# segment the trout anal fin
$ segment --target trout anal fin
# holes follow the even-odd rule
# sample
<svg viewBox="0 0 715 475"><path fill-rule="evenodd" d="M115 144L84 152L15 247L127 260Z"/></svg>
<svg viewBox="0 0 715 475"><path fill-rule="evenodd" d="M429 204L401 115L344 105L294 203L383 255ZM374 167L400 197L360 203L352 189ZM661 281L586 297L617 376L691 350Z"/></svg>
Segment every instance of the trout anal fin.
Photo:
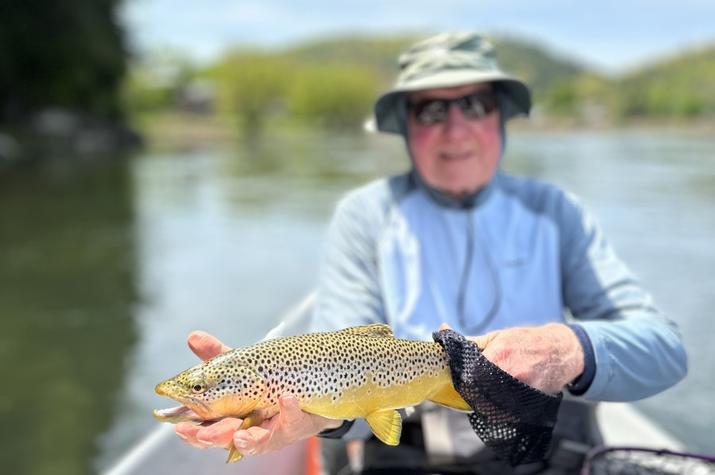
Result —
<svg viewBox="0 0 715 475"><path fill-rule="evenodd" d="M379 440L388 445L394 446L398 445L401 433L402 424L401 417L398 411L394 410L384 410L380 411L376 411L366 416L366 420L372 431Z"/></svg>
<svg viewBox="0 0 715 475"><path fill-rule="evenodd" d="M244 418L239 430L243 430L255 426L259 425L266 419L258 413L254 411ZM231 442L228 448L229 454L226 463L233 463L238 461L243 458L243 454L236 449L232 442Z"/></svg>
<svg viewBox="0 0 715 475"><path fill-rule="evenodd" d="M428 400L437 404L453 409L466 412L472 412L473 410L459 394L454 388L451 383L446 383L444 387L434 394Z"/></svg>

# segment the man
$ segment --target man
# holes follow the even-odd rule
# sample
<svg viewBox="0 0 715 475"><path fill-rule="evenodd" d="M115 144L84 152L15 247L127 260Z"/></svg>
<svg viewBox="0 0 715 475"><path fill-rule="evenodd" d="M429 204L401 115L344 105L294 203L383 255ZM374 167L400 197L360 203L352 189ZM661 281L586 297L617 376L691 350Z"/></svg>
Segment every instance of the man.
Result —
<svg viewBox="0 0 715 475"><path fill-rule="evenodd" d="M400 56L400 73L396 86L378 99L374 108L377 130L403 135L412 164L410 173L375 181L349 194L340 204L333 219L315 307L310 320L277 329L272 335L334 329L379 322L389 323L397 337L427 340L440 323L473 336L486 358L526 384L549 394L565 389L577 399L591 401L628 401L647 397L673 385L686 374L687 359L675 325L656 310L650 298L615 255L600 230L575 199L552 185L507 175L498 169L506 144L505 123L516 114L528 114L531 104L528 87L499 69L492 45L478 34L442 34L419 43ZM395 449L367 442L365 464L378 470L381 463L414 462L420 466L470 465L483 453L463 414L429 407L406 422L402 444ZM179 425L176 432L198 446L233 444L244 454L267 452L314 434L356 436L366 435L361 427L300 412L295 398L285 397L280 402L281 413L260 427L237 431L240 419L227 419L207 427ZM589 445L597 442L597 436L582 427L592 413L567 403L558 420L565 429L556 436ZM189 344L202 359L222 351L221 343L204 333L193 333Z"/></svg>

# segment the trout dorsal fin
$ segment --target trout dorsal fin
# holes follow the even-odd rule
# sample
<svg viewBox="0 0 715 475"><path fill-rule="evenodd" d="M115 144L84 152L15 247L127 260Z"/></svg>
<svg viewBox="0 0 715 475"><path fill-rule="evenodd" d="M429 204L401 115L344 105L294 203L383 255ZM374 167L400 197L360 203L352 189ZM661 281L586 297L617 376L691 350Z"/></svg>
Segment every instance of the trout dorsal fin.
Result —
<svg viewBox="0 0 715 475"><path fill-rule="evenodd" d="M358 326L346 328L339 331L342 332L358 335L376 337L385 337L394 338L394 335L390 326L386 324L369 324L371 325Z"/></svg>

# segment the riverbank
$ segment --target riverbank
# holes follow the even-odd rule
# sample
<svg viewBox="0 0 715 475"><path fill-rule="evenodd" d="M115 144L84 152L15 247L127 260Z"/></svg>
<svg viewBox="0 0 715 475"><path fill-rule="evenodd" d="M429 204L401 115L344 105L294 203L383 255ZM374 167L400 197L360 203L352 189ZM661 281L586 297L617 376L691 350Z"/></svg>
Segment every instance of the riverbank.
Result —
<svg viewBox="0 0 715 475"><path fill-rule="evenodd" d="M138 128L146 139L147 145L151 150L167 150L176 151L189 150L210 146L230 146L245 140L236 121L225 116L211 115L202 115L179 112L166 112L143 117L135 122ZM546 117L537 115L528 119L520 118L513 120L509 126L511 131L518 132L584 132L618 130L669 133L688 136L715 136L715 120L645 119L631 120L620 123L587 123L569 118ZM315 129L299 124L282 121L274 121L265 128L263 133L270 134L277 133L291 135L306 129L315 133ZM344 135L346 130L335 132Z"/></svg>
<svg viewBox="0 0 715 475"><path fill-rule="evenodd" d="M140 147L143 143L143 137L132 128L119 121L104 120L62 109L46 109L27 118L21 122L0 127L0 170L17 166L24 163L31 163L43 158L89 158L110 155Z"/></svg>
<svg viewBox="0 0 715 475"><path fill-rule="evenodd" d="M535 115L527 119L523 118L517 118L510 123L510 130L519 131L542 131L546 132L555 131L608 131L615 130L660 132L669 133L676 133L680 135L706 136L710 137L715 135L715 118L709 119L656 118L641 118L616 121L593 121L589 122L573 118L563 117L551 117Z"/></svg>

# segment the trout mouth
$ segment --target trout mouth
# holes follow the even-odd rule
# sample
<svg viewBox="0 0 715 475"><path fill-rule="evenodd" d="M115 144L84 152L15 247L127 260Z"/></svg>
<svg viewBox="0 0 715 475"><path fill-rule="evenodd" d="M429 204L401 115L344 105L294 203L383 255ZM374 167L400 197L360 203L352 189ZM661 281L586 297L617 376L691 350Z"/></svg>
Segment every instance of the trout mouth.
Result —
<svg viewBox="0 0 715 475"><path fill-rule="evenodd" d="M182 405L170 408L153 410L154 417L160 421L172 423L185 422L201 422L205 420L190 408Z"/></svg>
<svg viewBox="0 0 715 475"><path fill-rule="evenodd" d="M176 385L170 379L156 386L155 390L157 394L171 398L184 405L175 407L153 411L154 417L162 421L173 423L188 421L203 421L208 419L211 411L206 403L197 398L182 394L181 388L177 389Z"/></svg>

